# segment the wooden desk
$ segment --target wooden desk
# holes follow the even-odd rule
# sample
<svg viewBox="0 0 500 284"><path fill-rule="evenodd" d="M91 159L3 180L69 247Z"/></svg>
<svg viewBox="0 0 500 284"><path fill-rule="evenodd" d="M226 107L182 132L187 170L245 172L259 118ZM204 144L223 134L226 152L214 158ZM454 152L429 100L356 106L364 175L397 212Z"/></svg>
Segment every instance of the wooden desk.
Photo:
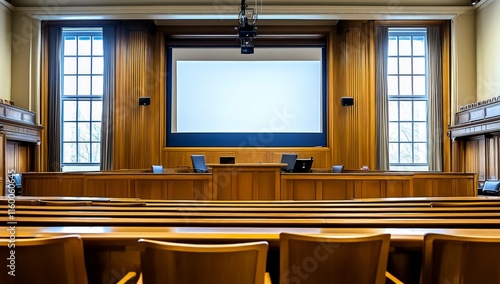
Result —
<svg viewBox="0 0 500 284"><path fill-rule="evenodd" d="M287 164L279 163L237 163L235 164L206 164L212 168L213 180L213 200L277 200L281 199L280 194L281 181L280 176L281 168Z"/></svg>

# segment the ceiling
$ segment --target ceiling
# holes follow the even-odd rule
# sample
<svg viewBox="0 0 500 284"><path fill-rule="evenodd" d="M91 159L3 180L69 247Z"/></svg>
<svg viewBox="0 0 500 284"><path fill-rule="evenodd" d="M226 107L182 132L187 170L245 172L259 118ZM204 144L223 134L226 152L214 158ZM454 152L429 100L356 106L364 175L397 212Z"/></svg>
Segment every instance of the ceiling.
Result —
<svg viewBox="0 0 500 284"><path fill-rule="evenodd" d="M92 19L142 19L165 20L210 20L236 19L241 4L240 0L130 0L11 0L12 9L30 14L34 17L43 20ZM269 20L330 20L353 19L451 19L463 13L468 13L474 9L470 0L312 0L247 0L246 4L252 7L256 7L260 19ZM495 0L482 0L486 2Z"/></svg>

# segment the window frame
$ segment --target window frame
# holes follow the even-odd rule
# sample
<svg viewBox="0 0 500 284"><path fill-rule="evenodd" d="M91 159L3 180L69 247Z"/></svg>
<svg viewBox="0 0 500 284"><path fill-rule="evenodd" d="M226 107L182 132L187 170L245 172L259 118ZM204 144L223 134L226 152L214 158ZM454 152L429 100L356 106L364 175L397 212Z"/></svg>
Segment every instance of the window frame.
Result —
<svg viewBox="0 0 500 284"><path fill-rule="evenodd" d="M90 55L82 55L78 54L78 47L75 55L66 55L64 47L65 43L65 37L70 36L80 37L78 36L101 37L103 40L103 27L90 27L63 27L62 31L61 54L61 71L60 76L61 80L60 99L61 104L60 113L60 124L61 134L60 147L61 167L63 171L88 170L98 170L101 164L100 157L101 132L102 122L102 108L104 87L100 95L92 94L93 87L92 76L101 76L104 83L104 49L101 54L96 56L93 52L93 40L91 40ZM79 57L90 57L89 73L79 73L78 68L78 62L75 66L76 72L65 74L65 58L75 57L77 63ZM90 94L86 95L82 95L78 94L78 77L82 75L90 77ZM76 148L77 162L65 162L64 157L65 149L64 144L74 143ZM64 86L65 78L68 74L76 76L75 95L66 95ZM65 120L65 102L75 102L75 115L74 120ZM88 120L83 120L78 117L80 102L89 102ZM65 140L65 123L75 123L75 132L74 136L75 140ZM89 123L89 135L88 140L82 140L79 136L79 123ZM81 162L79 156L79 147L84 144L88 144L89 158L89 162ZM93 58L102 58L103 69L101 73L94 73L93 66ZM93 112L94 102L100 102L101 107L99 119L94 119ZM98 140L94 140L94 123L100 124L97 130ZM93 153L95 144L98 148L98 154ZM95 162L93 158L97 157L99 161Z"/></svg>

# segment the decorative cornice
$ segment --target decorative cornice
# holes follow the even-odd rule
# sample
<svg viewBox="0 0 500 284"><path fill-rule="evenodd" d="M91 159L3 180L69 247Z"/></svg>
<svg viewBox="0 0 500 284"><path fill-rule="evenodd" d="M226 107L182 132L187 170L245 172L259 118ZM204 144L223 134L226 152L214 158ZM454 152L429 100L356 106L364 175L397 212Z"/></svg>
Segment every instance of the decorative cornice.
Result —
<svg viewBox="0 0 500 284"><path fill-rule="evenodd" d="M344 19L377 20L448 20L469 12L475 8L471 6L336 6L314 5L267 5L259 13L259 19L300 20L340 20ZM14 10L28 14L35 18L42 20L92 20L115 19L140 19L163 20L202 20L206 19L225 20L237 20L238 7L223 7L211 5L170 5L166 6L106 6L92 7L88 6L82 7L18 7Z"/></svg>
<svg viewBox="0 0 500 284"><path fill-rule="evenodd" d="M0 9L6 10L8 11L12 11L16 8L14 6L4 0L0 0Z"/></svg>
<svg viewBox="0 0 500 284"><path fill-rule="evenodd" d="M480 11L486 7L493 2L495 1L493 0L483 0L481 1L474 6L474 8L476 11Z"/></svg>

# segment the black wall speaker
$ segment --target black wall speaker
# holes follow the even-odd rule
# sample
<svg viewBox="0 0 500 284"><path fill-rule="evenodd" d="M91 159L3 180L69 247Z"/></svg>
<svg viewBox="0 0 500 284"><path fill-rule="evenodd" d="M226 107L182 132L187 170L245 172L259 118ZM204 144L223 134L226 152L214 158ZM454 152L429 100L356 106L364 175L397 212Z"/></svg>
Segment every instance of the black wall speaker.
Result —
<svg viewBox="0 0 500 284"><path fill-rule="evenodd" d="M342 106L350 106L354 105L354 98L352 97L343 97L342 96L341 101Z"/></svg>
<svg viewBox="0 0 500 284"><path fill-rule="evenodd" d="M150 97L139 97L139 105L142 106L149 106L150 104Z"/></svg>

